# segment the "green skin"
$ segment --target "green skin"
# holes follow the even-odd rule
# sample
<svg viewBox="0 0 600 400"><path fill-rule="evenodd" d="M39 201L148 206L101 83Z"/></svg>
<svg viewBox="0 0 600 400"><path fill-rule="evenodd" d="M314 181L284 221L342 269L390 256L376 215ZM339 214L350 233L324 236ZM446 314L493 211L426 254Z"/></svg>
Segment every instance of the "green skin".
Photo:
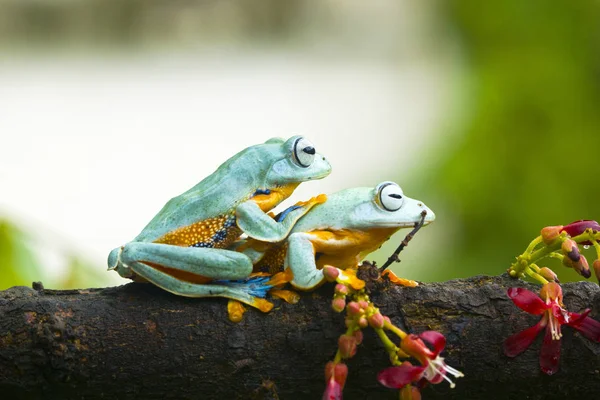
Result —
<svg viewBox="0 0 600 400"><path fill-rule="evenodd" d="M252 199L257 191L274 190L281 187L327 176L331 170L330 164L320 155L312 150L313 158L302 152L301 157L309 157L310 163L300 161L296 151L305 140L298 135L286 140L272 139L263 144L256 145L243 150L224 163L212 174L184 193L170 200L133 241L111 251L108 258L109 270L115 270L122 276L128 278L140 277L172 293L190 297L226 297L252 304L254 297L239 288L210 283L200 284L183 281L154 267L158 265L176 271L198 275L213 280L231 280L244 279L250 275L253 267L250 258L241 253L225 249L197 247L185 247L154 242L165 235L178 229L224 215L235 215L235 226L250 237L269 242L281 241L287 236L296 222L310 209L311 205L297 209L279 223L267 215ZM275 207L283 198L271 206Z"/></svg>
<svg viewBox="0 0 600 400"><path fill-rule="evenodd" d="M413 227L421 218L421 212L427 211L423 224L428 224L436 220L433 211L420 201L404 196L399 186L392 182L383 182L374 188L362 187L343 190L328 196L327 201L314 207L294 225L287 239L288 244L284 268L289 267L293 273L292 285L301 290L311 290L323 282L324 276L314 254L320 252L332 260L346 266L356 266L367 254L376 249L396 231L402 228ZM249 247L244 252L257 264L265 253ZM402 196L402 200L388 197L391 194ZM391 211L382 205L382 201L387 204ZM382 193L383 187L387 187L386 191ZM344 235L337 235L341 231Z"/></svg>

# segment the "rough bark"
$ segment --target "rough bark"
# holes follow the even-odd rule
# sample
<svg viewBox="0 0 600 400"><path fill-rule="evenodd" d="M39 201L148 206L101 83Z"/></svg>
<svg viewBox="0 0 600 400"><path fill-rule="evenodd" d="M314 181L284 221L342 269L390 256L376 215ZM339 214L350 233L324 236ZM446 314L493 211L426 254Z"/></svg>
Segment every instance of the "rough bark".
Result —
<svg viewBox="0 0 600 400"><path fill-rule="evenodd" d="M250 309L240 324L228 322L225 299L191 299L174 296L148 284L131 284L113 288L60 291L15 287L0 293L0 397L8 399L177 399L318 399L324 387L323 367L334 355L338 336L344 331L343 316L332 311L330 305L332 286L327 284L316 292L304 294L298 305L279 304L269 315ZM410 331L439 330L447 336L446 361L466 373L454 390L444 383L426 388L423 392L424 399L530 399L597 398L600 393L600 346L565 327L559 372L553 376L542 375L537 364L541 338L527 351L515 359L504 357L501 348L502 339L535 323L539 318L519 311L506 296L507 287L528 285L508 277L480 277L421 285L416 288L398 288L380 282L373 285L371 299L397 324ZM377 372L388 365L387 357L376 336L368 330L356 356L348 362L350 373L344 394L346 399L397 399L398 392L381 387L375 380ZM567 308L576 311L592 306L592 316L599 320L600 290L594 282L563 284Z"/></svg>

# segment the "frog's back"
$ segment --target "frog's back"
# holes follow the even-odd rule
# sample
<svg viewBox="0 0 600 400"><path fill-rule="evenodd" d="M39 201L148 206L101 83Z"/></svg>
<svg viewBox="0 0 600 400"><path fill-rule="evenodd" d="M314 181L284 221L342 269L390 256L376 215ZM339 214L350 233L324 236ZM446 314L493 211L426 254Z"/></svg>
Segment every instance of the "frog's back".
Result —
<svg viewBox="0 0 600 400"><path fill-rule="evenodd" d="M164 243L183 246L210 247L223 248L227 246L241 234L235 223L235 209L238 204L252 197L258 187L263 187L266 171L261 169L265 161L263 153L257 145L241 151L223 164L212 174L184 193L170 200L133 241Z"/></svg>

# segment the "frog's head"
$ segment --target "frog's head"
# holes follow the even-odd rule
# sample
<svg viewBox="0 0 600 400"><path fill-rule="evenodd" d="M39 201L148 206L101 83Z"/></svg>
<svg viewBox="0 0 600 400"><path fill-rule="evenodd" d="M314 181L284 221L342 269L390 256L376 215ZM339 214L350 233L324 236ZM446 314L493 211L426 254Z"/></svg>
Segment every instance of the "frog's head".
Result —
<svg viewBox="0 0 600 400"><path fill-rule="evenodd" d="M368 230L376 228L394 228L398 229L412 227L421 220L423 211L425 212L424 225L427 225L435 220L435 213L422 202L405 196L402 190L396 183L389 181L385 181L376 186L374 189L363 188L349 189L355 191L347 194L348 197L353 197L353 204L359 204L347 213L347 225L356 229L364 230Z"/></svg>
<svg viewBox="0 0 600 400"><path fill-rule="evenodd" d="M269 145L271 152L276 153L276 159L272 164L266 176L266 181L267 187L274 187L297 183L315 179L320 179L326 177L331 171L331 166L327 160L323 156L316 152L315 146L309 141L301 136L294 136L285 141L278 138L269 140L265 144Z"/></svg>

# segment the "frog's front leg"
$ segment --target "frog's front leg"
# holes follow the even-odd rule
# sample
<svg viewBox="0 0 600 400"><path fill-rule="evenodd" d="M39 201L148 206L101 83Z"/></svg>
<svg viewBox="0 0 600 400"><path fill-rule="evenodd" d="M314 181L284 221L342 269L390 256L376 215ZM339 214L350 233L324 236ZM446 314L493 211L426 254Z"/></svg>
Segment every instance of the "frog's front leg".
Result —
<svg viewBox="0 0 600 400"><path fill-rule="evenodd" d="M235 299L265 311L271 310L272 304L263 299L257 298L251 286L245 287L243 282L229 285L221 282L210 283L216 280L238 280L247 278L252 273L252 261L243 254L228 250L208 248L182 247L164 244L139 242L132 242L120 248L113 250L109 256L109 268L116 269L121 276L130 278L136 275L174 294L189 297L224 297Z"/></svg>
<svg viewBox="0 0 600 400"><path fill-rule="evenodd" d="M302 290L311 290L325 280L322 271L318 269L315 259L315 250L309 234L299 232L291 234L288 239L288 248L285 262L285 266L290 268L294 277L291 284L295 287Z"/></svg>
<svg viewBox="0 0 600 400"><path fill-rule="evenodd" d="M268 242L278 242L284 240L288 235L298 220L308 212L313 206L326 202L327 196L322 194L313 198L306 202L300 202L284 211L280 218L274 219L263 211L257 203L251 200L240 204L236 209L236 223L240 229L251 237L258 240Z"/></svg>

